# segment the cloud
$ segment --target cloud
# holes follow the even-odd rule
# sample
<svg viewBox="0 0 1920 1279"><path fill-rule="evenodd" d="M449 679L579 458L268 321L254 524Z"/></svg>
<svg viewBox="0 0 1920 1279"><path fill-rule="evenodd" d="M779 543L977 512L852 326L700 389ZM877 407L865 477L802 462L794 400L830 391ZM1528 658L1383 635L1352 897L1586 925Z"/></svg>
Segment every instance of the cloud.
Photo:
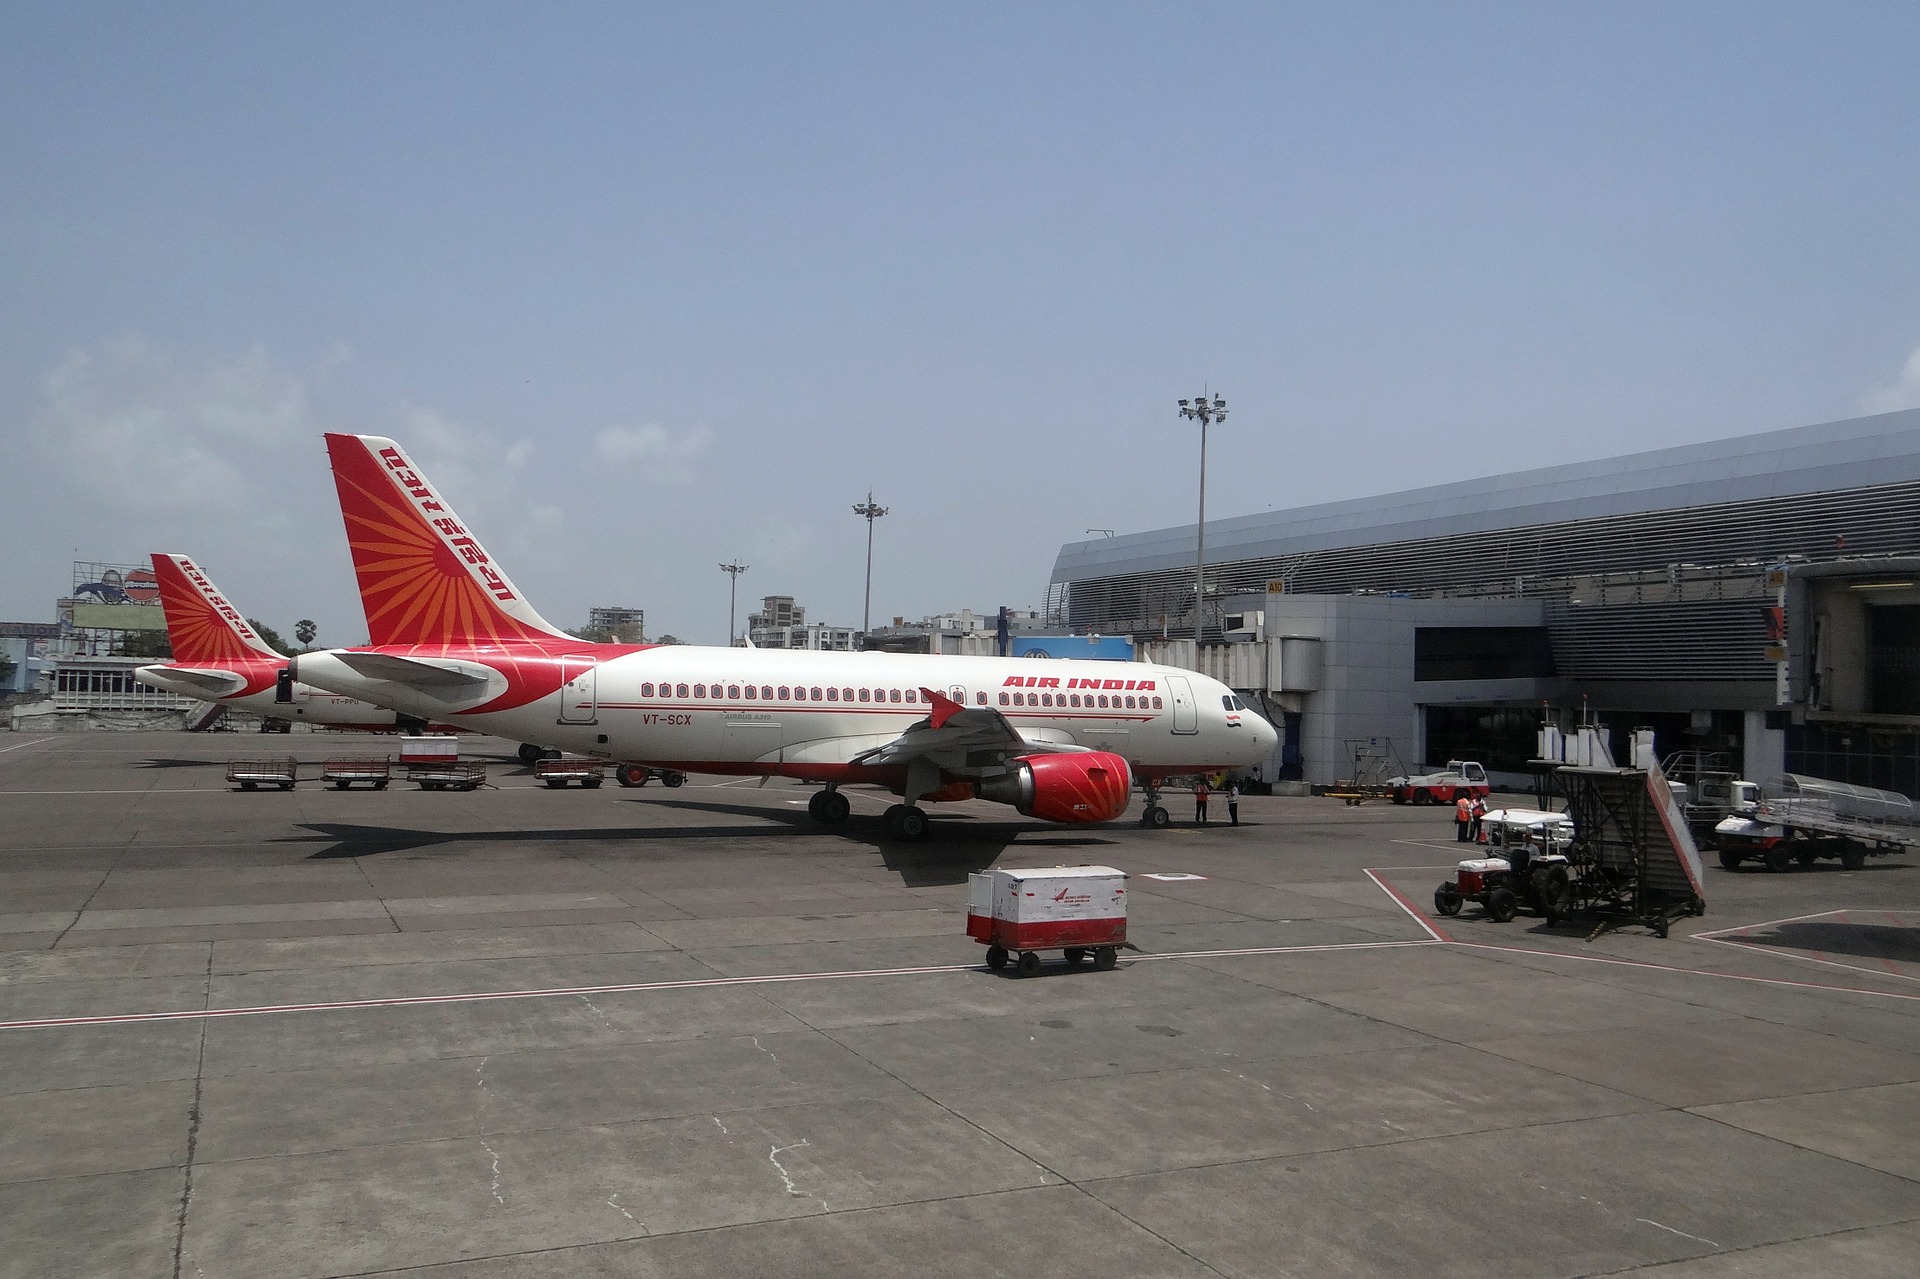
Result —
<svg viewBox="0 0 1920 1279"><path fill-rule="evenodd" d="M1920 407L1920 347L1916 347L1908 356L1903 365L1899 376L1893 383L1872 390L1862 397L1860 403L1862 410L1867 413L1883 413Z"/></svg>
<svg viewBox="0 0 1920 1279"><path fill-rule="evenodd" d="M301 380L277 368L259 347L233 359L189 360L132 337L96 351L74 350L45 376L36 433L49 462L80 490L119 509L149 512L175 511L184 503L231 502L260 464L311 432L310 399Z"/></svg>
<svg viewBox="0 0 1920 1279"><path fill-rule="evenodd" d="M712 432L703 425L678 436L662 425L651 423L636 427L615 426L604 429L597 435L596 446L600 457L608 462L644 468L650 478L668 483L688 483L693 477L693 461L712 441Z"/></svg>

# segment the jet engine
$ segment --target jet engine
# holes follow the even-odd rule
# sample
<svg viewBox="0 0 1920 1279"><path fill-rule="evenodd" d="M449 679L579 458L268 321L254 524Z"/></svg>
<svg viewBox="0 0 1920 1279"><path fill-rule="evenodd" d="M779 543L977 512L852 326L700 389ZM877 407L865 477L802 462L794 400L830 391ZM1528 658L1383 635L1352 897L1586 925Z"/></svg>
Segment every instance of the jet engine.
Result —
<svg viewBox="0 0 1920 1279"><path fill-rule="evenodd" d="M1009 804L1022 814L1060 823L1092 823L1112 820L1126 810L1131 793L1131 773L1123 757L1107 752L1036 755L1015 759L1009 773L976 782L976 794L983 799Z"/></svg>

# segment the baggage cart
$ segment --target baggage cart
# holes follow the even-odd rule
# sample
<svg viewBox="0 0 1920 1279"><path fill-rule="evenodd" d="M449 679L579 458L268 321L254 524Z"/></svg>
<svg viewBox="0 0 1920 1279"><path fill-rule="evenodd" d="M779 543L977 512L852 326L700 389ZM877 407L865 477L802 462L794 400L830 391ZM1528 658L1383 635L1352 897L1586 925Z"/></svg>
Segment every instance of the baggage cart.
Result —
<svg viewBox="0 0 1920 1279"><path fill-rule="evenodd" d="M561 789L575 781L583 788L598 788L602 784L606 766L604 761L595 758L562 756L537 759L533 765L534 776L550 788Z"/></svg>
<svg viewBox="0 0 1920 1279"><path fill-rule="evenodd" d="M388 787L392 774L391 762L387 757L353 759L329 759L322 765L321 780L337 789L344 790L357 783L366 783L376 790L383 790Z"/></svg>
<svg viewBox="0 0 1920 1279"><path fill-rule="evenodd" d="M1070 967L1091 956L1096 969L1109 970L1116 966L1118 949L1126 945L1126 873L1104 865L1023 869L998 869L969 875L968 935L987 946L986 962L990 968L1001 971L1016 954L1016 974L1025 978L1040 970L1040 950L1060 950Z"/></svg>
<svg viewBox="0 0 1920 1279"><path fill-rule="evenodd" d="M409 765L407 772L408 780L413 782L422 790L446 790L473 791L486 782L486 765L479 763L444 762L422 762Z"/></svg>
<svg viewBox="0 0 1920 1279"><path fill-rule="evenodd" d="M298 762L291 757L279 759L234 761L229 764L226 775L228 781L244 791L253 791L262 786L275 786L283 790L292 790L298 779Z"/></svg>

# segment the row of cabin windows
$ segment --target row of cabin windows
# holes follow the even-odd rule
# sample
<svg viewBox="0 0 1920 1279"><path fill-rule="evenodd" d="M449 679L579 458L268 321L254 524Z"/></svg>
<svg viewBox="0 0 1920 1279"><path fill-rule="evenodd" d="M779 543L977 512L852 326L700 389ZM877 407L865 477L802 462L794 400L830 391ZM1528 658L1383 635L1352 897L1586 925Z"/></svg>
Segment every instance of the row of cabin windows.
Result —
<svg viewBox="0 0 1920 1279"><path fill-rule="evenodd" d="M1071 694L1002 692L999 696L1000 705L1059 707L1077 707L1107 709L1162 709L1161 697L1105 695L1084 694Z"/></svg>
<svg viewBox="0 0 1920 1279"><path fill-rule="evenodd" d="M698 683L663 684L643 683L641 690L642 697L659 696L698 700L810 701L906 704L919 704L919 690L782 686L727 685ZM984 704L986 696L982 693L979 700Z"/></svg>

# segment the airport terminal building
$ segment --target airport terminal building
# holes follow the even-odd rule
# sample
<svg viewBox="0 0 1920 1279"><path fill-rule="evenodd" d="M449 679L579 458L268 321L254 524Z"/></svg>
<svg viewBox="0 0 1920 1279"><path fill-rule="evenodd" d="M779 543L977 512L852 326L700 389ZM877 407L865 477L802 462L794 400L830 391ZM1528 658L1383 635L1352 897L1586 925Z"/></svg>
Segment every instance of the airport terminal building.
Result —
<svg viewBox="0 0 1920 1279"><path fill-rule="evenodd" d="M1474 757L1509 773L1523 771L1544 711L1569 724L1586 710L1613 732L1617 759L1632 727L1654 727L1660 753L1706 749L1760 781L1784 769L1920 795L1920 410L1910 410L1207 523L1202 650L1194 651L1194 525L1072 543L1061 548L1050 583L1049 618L1076 631L1133 636L1144 654L1230 677L1282 727L1282 748L1265 776L1323 782L1353 776L1356 748L1388 743L1404 765Z"/></svg>

